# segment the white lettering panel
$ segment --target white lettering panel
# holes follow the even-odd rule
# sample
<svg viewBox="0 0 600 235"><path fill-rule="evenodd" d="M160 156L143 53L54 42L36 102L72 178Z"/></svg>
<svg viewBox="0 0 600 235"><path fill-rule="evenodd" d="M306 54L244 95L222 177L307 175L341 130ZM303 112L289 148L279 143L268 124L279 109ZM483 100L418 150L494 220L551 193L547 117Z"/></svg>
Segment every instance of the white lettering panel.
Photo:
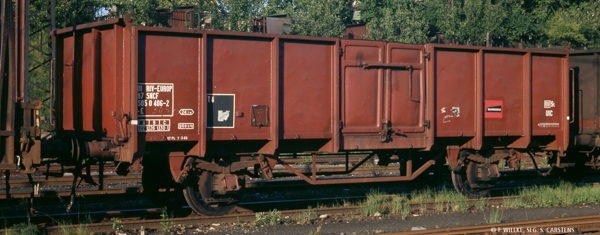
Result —
<svg viewBox="0 0 600 235"><path fill-rule="evenodd" d="M170 126L171 122L170 119L139 119L138 122L138 132L166 132L170 131Z"/></svg>
<svg viewBox="0 0 600 235"><path fill-rule="evenodd" d="M174 83L138 83L138 116L145 117L170 117L174 116Z"/></svg>

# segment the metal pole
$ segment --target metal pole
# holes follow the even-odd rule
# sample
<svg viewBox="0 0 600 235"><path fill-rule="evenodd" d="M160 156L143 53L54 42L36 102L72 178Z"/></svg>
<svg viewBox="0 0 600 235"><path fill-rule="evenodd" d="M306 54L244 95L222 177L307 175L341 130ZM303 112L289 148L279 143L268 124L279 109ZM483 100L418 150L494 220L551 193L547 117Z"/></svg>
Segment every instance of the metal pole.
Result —
<svg viewBox="0 0 600 235"><path fill-rule="evenodd" d="M30 0L21 0L22 4L21 13L21 26L20 30L21 34L20 41L20 45L21 75L21 96L23 104L28 102L28 96L29 74L29 45L30 41L29 34L30 11L29 13Z"/></svg>
<svg viewBox="0 0 600 235"><path fill-rule="evenodd" d="M53 90L56 86L56 76L55 78L56 65L55 61L56 55L56 46L53 40L52 42L51 40L50 44L52 48L52 60L51 58L52 63L50 64L51 68L50 74L51 82L50 86ZM50 34L55 28L56 30L55 9L55 2L54 0L50 0L50 5L51 27ZM55 129L54 114L54 101L55 101L53 92L51 92L50 97L50 116L48 119L53 128L54 129Z"/></svg>

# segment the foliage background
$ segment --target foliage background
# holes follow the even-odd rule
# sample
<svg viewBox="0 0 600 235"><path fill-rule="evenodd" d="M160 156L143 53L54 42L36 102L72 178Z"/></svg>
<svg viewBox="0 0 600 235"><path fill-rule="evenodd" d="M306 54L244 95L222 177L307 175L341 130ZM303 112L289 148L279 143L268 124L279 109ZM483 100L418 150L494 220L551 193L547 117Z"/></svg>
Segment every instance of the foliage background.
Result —
<svg viewBox="0 0 600 235"><path fill-rule="evenodd" d="M508 47L563 45L568 41L575 47L600 48L600 0L587 1L581 0L384 0L361 0L358 9L361 13L361 22L366 23L369 33L365 39L415 43L438 42L436 35L444 35L444 39L453 44L468 45L486 45L488 32L492 35L493 45ZM66 0L57 3L57 21L59 26L69 26L96 20L100 9L116 6L122 13L133 12L137 24L149 24L156 9L161 8L174 9L181 6L194 5L197 11L211 12L217 30L248 31L255 17L276 14L287 14L293 21L289 34L334 37L342 37L347 24L358 23L352 19L354 0Z"/></svg>

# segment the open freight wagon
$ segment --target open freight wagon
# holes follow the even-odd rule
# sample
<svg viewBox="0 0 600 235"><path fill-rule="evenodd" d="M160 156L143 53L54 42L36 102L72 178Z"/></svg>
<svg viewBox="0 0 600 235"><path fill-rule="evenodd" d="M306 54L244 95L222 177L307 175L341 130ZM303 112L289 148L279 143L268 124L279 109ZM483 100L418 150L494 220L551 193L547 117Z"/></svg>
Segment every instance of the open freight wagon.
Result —
<svg viewBox="0 0 600 235"><path fill-rule="evenodd" d="M70 159L93 158L118 162L118 172L126 175L128 167L142 159L144 167L144 191L160 202L158 190L169 186L172 181L183 185L184 198L196 212L212 215L227 213L234 207L242 191L245 175L272 179L274 165L280 164L311 184L329 184L412 180L427 171L448 172L447 160L456 189L469 196L485 196L499 175L497 163L505 160L516 168L525 154L546 153L559 166L571 143L569 124L573 119L568 53L562 52L427 44L423 45L330 38L133 26L131 18L126 17L56 30L53 35L57 45L56 72L56 134L52 143L64 143L64 149L71 149ZM382 166L394 159L401 163L397 176L362 178L317 178L325 172L316 172L316 159L322 153L355 154L367 155L358 164L339 173L348 174L375 155ZM288 164L279 156L285 154L312 153L312 173L301 172ZM41 153L56 157L60 151L54 150Z"/></svg>

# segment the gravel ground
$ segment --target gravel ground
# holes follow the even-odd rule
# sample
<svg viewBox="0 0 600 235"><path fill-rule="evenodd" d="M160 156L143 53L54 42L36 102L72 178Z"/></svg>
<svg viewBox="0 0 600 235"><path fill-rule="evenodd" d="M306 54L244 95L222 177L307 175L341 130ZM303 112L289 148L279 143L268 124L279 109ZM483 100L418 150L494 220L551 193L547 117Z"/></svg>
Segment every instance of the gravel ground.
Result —
<svg viewBox="0 0 600 235"><path fill-rule="evenodd" d="M482 225L487 224L484 217L489 218L491 212L488 210L482 212L440 213L413 214L404 220L399 217L393 216L387 216L360 218L356 218L352 219L347 216L332 216L320 222L320 219L311 225L282 225L255 227L249 226L229 225L209 226L192 230L187 230L186 233L211 234L226 234L230 235L247 234L284 234L288 235L299 234L307 235L316 232L321 225L320 234L345 235L352 234L371 234L410 231L414 228L421 227L428 230L442 228ZM600 214L600 205L596 204L592 205L583 205L567 207L549 208L511 209L503 210L502 223L526 221Z"/></svg>
<svg viewBox="0 0 600 235"><path fill-rule="evenodd" d="M372 234L384 232L409 231L414 227L422 227L429 229L485 224L484 215L488 217L490 212L444 213L440 214L431 212L423 214L414 214L404 220L394 216L388 216L361 218L354 216L335 216L327 218L323 222L310 225L287 225L256 227L223 224L179 231L192 232L204 234L247 234L251 233L262 234L308 234L316 231L321 224L321 234ZM332 186L280 190L276 189L248 189L242 202L264 201L299 198L314 198L352 196L364 195L374 188L383 193L407 193L413 190L425 187L453 189L451 182L437 180L433 177L418 181L378 184L358 184L332 187ZM90 196L79 198L73 211L84 214L92 211L156 207L141 195L123 197L125 196L106 195L104 196ZM599 205L590 205L577 207L504 210L503 222L511 222L549 218L599 214ZM68 198L55 198L50 200L36 199L35 208L49 214L64 212L65 207L68 202ZM523 180L501 180L496 186L500 188L518 185L524 186L552 184L557 182L557 178L547 178L536 177ZM27 202L23 199L18 199L5 203L0 203L0 215L9 216L25 214ZM587 176L578 182L600 182L600 176ZM506 194L501 191L494 196L501 196ZM277 208L282 210L287 208Z"/></svg>

